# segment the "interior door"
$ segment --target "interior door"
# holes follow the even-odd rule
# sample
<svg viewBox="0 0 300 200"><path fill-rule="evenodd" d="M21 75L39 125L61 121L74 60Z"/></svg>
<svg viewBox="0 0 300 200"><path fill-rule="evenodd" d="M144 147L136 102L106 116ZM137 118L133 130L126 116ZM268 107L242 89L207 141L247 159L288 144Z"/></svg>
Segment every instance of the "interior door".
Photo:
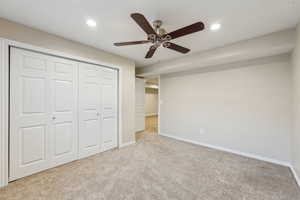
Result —
<svg viewBox="0 0 300 200"><path fill-rule="evenodd" d="M101 148L101 101L101 74L100 67L88 64L81 63L79 66L79 158L86 157L100 152Z"/></svg>
<svg viewBox="0 0 300 200"><path fill-rule="evenodd" d="M144 79L142 79L136 78L135 85L135 124L135 130L136 132L145 130L145 83Z"/></svg>
<svg viewBox="0 0 300 200"><path fill-rule="evenodd" d="M117 99L118 99L117 88L118 72L115 70L107 68L103 68L101 77L102 79L102 151L105 151L114 148L118 146L118 134L117 136L118 131L117 129L118 127L118 111L117 106L118 102Z"/></svg>
<svg viewBox="0 0 300 200"><path fill-rule="evenodd" d="M77 120L77 78L78 64L72 61L60 58L54 57L50 57L52 73L51 74L51 119L51 139L51 152L52 166L55 166L75 160L77 157L77 140L78 136L77 125L78 125Z"/></svg>
<svg viewBox="0 0 300 200"><path fill-rule="evenodd" d="M38 172L48 168L51 162L50 151L50 108L51 100L49 91L50 91L51 64L47 56L15 48L11 48L10 57L10 95L10 165L10 180L12 180Z"/></svg>

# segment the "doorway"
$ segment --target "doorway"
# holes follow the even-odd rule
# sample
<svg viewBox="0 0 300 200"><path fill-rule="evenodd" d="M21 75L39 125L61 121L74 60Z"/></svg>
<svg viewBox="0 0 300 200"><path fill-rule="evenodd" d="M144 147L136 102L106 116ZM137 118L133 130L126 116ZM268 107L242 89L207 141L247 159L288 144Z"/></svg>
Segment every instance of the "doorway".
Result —
<svg viewBox="0 0 300 200"><path fill-rule="evenodd" d="M138 79L137 77L136 82L136 138L137 140L146 135L154 135L158 134L158 125L159 103L159 79L157 78L145 79Z"/></svg>
<svg viewBox="0 0 300 200"><path fill-rule="evenodd" d="M158 92L159 88L158 83L158 79L156 78L152 79L150 79L146 80L145 87L145 129L150 132L158 134L158 103L159 102L158 97Z"/></svg>

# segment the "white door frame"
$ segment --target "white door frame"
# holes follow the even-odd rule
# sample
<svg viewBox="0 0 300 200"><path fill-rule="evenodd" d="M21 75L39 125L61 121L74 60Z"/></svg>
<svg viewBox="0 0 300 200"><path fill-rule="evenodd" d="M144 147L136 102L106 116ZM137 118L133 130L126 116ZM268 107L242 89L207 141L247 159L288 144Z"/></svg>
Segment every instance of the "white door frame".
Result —
<svg viewBox="0 0 300 200"><path fill-rule="evenodd" d="M145 79L137 78L135 78L135 132L145 131L145 118L146 117L145 112ZM139 122L139 117L137 116L141 113L137 113L141 110L141 106L143 108L142 112L143 118L142 116L143 123L143 127L140 128L141 123L137 123ZM139 89L141 89L140 84L143 83L143 102L141 105L140 100L140 93ZM137 129L138 128L140 129Z"/></svg>
<svg viewBox="0 0 300 200"><path fill-rule="evenodd" d="M161 133L161 121L160 123L161 119L161 77L159 74L158 79L158 123L157 121L158 127L157 126L158 130L158 135L162 134Z"/></svg>
<svg viewBox="0 0 300 200"><path fill-rule="evenodd" d="M9 145L9 49L11 46L51 55L65 58L81 62L83 62L110 68L118 70L118 131L118 146L120 149L122 142L122 94L122 69L118 66L114 66L109 63L101 62L94 60L72 55L62 52L39 47L24 43L6 39L4 38L0 38L0 188L8 184L9 172L8 173L9 159L8 151Z"/></svg>

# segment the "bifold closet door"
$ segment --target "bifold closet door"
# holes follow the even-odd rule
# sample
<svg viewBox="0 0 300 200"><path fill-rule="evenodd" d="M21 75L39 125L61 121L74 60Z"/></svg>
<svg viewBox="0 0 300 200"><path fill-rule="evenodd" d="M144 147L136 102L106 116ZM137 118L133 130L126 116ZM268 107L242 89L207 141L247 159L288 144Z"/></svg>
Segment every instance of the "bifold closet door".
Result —
<svg viewBox="0 0 300 200"><path fill-rule="evenodd" d="M118 92L117 94L118 88L117 83L118 77L118 72L115 70L110 69L106 68L103 68L102 71L102 114L103 112L102 119L102 151L105 151L114 148L118 146Z"/></svg>
<svg viewBox="0 0 300 200"><path fill-rule="evenodd" d="M117 85L118 75L118 71L99 66L77 62L70 60L17 48L11 48L10 55L10 174L10 181L62 164L72 161L78 158L86 157L97 153L117 147L118 141L117 132L118 134L118 97L117 93L118 89Z"/></svg>
<svg viewBox="0 0 300 200"><path fill-rule="evenodd" d="M10 55L10 181L14 180L76 159L77 155L77 71L78 68L77 63L67 60L16 48L11 48Z"/></svg>
<svg viewBox="0 0 300 200"><path fill-rule="evenodd" d="M101 72L100 67L89 64L80 63L79 66L79 158L86 157L100 152L101 148L101 126L102 128L101 119L101 114L102 116L101 107L102 103L101 86Z"/></svg>
<svg viewBox="0 0 300 200"><path fill-rule="evenodd" d="M50 140L51 146L51 163L52 167L69 162L77 159L78 153L78 83L78 63L65 59L54 57L50 57L51 62L53 70L51 74L51 103L51 127L50 125L51 131Z"/></svg>
<svg viewBox="0 0 300 200"><path fill-rule="evenodd" d="M118 123L117 95L118 87L117 89L118 72L115 70L102 67L96 65L80 63L79 68L79 158L85 157L114 148L118 146Z"/></svg>

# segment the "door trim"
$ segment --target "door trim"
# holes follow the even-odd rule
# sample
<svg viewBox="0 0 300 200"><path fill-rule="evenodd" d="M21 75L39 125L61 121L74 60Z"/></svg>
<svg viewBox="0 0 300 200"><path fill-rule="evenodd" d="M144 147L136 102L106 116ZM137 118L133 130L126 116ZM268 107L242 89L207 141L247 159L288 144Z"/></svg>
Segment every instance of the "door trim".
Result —
<svg viewBox="0 0 300 200"><path fill-rule="evenodd" d="M160 124L161 118L161 85L160 87L161 83L161 77L159 74L158 79L158 122L157 120L158 128L157 126L158 130L158 135L162 134L161 133L161 125L160 127L161 122Z"/></svg>
<svg viewBox="0 0 300 200"><path fill-rule="evenodd" d="M6 39L4 38L0 38L0 158L0 188L8 184L9 176L9 160L8 162L9 154L9 95L9 51L10 47L14 47L27 50L58 57L69 59L75 61L97 65L100 67L105 67L113 69L118 70L118 134L118 146L120 149L122 142L122 83L122 68L118 66L114 66L109 63L105 62L100 62L96 60L85 58L78 56L71 55L60 51L52 50L24 43Z"/></svg>
<svg viewBox="0 0 300 200"><path fill-rule="evenodd" d="M9 140L8 142L9 126L9 56L8 58L9 54L8 48L5 48L6 44L5 40L0 38L0 93L0 98L1 96L0 103L0 158L1 156L0 163L0 187L7 185L8 181L8 148Z"/></svg>

